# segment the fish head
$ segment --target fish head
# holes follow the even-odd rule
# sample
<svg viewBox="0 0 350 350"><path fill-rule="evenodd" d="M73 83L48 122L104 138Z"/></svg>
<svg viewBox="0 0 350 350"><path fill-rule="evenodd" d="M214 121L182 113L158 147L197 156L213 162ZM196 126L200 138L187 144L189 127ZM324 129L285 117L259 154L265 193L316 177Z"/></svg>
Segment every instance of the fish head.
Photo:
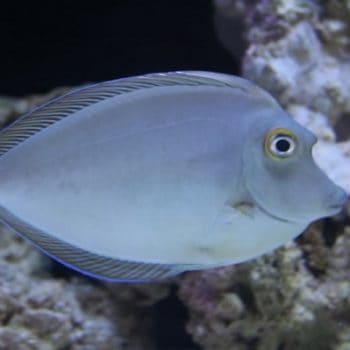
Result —
<svg viewBox="0 0 350 350"><path fill-rule="evenodd" d="M316 164L312 155L312 148L317 140L316 136L291 118L279 106L273 108L268 108L259 111L259 115L250 126L245 142L243 154L243 181L255 205L267 214L277 219L308 224L317 219L337 214L348 199L345 191L331 180L327 176Z"/></svg>

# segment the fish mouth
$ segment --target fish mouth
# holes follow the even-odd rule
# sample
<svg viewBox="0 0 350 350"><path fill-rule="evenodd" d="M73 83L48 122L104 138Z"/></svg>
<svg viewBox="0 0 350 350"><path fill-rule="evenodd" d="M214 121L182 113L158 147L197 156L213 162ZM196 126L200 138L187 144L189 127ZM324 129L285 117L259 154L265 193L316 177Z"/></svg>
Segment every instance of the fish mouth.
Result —
<svg viewBox="0 0 350 350"><path fill-rule="evenodd" d="M343 210L344 204L333 204L335 205L330 205L329 208L332 209L339 210L339 212L342 208Z"/></svg>
<svg viewBox="0 0 350 350"><path fill-rule="evenodd" d="M286 223L292 223L294 224L302 222L302 220L299 221L279 216L272 213L263 207L259 205L256 206L265 214L271 218L278 221ZM344 207L344 204L336 204L328 206L324 214L319 216L318 218L326 217L330 217L336 215L340 213Z"/></svg>
<svg viewBox="0 0 350 350"><path fill-rule="evenodd" d="M338 192L337 200L332 203L324 207L323 211L323 215L321 214L316 218L328 217L336 215L340 213L344 208L349 199L348 195L345 191L341 189L342 190ZM275 220L277 220L281 222L290 223L299 223L303 221L301 220L293 219L280 216L273 213L267 209L262 206L257 200L255 200L256 204L257 207L264 213Z"/></svg>
<svg viewBox="0 0 350 350"><path fill-rule="evenodd" d="M287 219L283 217L276 215L272 213L263 207L261 205L257 204L257 207L264 213L268 216L274 219L275 220L286 223L293 223L297 222L295 220Z"/></svg>
<svg viewBox="0 0 350 350"><path fill-rule="evenodd" d="M343 209L347 202L349 198L347 192L346 193L343 189L339 188L339 190L337 193L336 200L332 203L328 205L328 209L332 212L334 212L333 216L334 215L338 213Z"/></svg>
<svg viewBox="0 0 350 350"><path fill-rule="evenodd" d="M335 215L340 213L344 208L344 205L346 204L336 204L328 206L328 209L331 214L329 215Z"/></svg>

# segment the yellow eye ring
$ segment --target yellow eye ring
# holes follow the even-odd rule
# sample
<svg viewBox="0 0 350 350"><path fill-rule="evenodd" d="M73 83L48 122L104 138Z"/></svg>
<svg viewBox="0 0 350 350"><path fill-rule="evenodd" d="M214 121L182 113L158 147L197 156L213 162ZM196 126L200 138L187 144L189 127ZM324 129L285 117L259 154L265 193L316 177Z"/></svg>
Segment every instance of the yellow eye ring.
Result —
<svg viewBox="0 0 350 350"><path fill-rule="evenodd" d="M264 140L264 150L266 155L272 159L279 160L288 158L294 154L296 150L297 144L297 139L294 133L287 129L283 128L277 128L269 131L266 136Z"/></svg>

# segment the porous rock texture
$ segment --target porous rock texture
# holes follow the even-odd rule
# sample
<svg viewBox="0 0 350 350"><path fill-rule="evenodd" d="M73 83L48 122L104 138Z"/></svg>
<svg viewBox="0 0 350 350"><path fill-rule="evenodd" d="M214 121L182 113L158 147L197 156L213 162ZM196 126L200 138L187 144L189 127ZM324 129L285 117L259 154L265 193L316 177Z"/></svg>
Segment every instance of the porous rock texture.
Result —
<svg viewBox="0 0 350 350"><path fill-rule="evenodd" d="M189 307L191 316L188 327L195 340L206 349L226 350L230 349L245 350L251 349L268 350L280 349L289 350L312 350L347 349L350 343L350 306L349 302L350 290L349 274L350 270L350 259L348 254L350 247L350 228L346 228L346 234L340 234L331 247L326 246L320 234L323 223L310 227L310 229L298 243L290 243L275 252L251 262L204 272L188 273L181 282L180 296Z"/></svg>
<svg viewBox="0 0 350 350"><path fill-rule="evenodd" d="M335 218L320 221L310 226L303 236L272 253L250 262L209 271L187 273L181 281L179 295L189 309L191 319L186 327L203 349L268 350L309 350L350 349L350 227L349 208ZM244 56L242 60L242 75L270 91L296 120L311 130L320 138L314 150L315 159L331 178L350 192L350 63L350 1L254 0L250 1L230 0L216 0L217 18L225 21L220 33L223 44L236 55L238 32L226 32L230 28L238 27L226 25L231 21L238 21L244 25Z"/></svg>
<svg viewBox="0 0 350 350"><path fill-rule="evenodd" d="M72 276L68 278L57 277L50 274L50 261L24 241L8 231L5 227L1 227L0 231L0 350L125 350L154 349L154 345L151 337L151 326L149 312L146 306L163 297L167 292L167 286L145 286L138 292L138 286L128 286L120 285L112 286L100 284L79 276Z"/></svg>

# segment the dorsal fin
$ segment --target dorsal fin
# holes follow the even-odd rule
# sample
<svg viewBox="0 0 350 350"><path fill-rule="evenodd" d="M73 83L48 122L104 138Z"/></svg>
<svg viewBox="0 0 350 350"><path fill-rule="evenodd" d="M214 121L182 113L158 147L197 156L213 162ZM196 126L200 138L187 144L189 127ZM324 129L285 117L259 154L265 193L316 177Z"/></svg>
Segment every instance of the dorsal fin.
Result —
<svg viewBox="0 0 350 350"><path fill-rule="evenodd" d="M0 208L1 219L17 231L22 236L46 254L61 263L79 272L89 276L107 281L116 282L131 282L154 281L163 279L174 276L184 271L199 268L195 265L186 265L147 263L136 262L121 260L96 254L82 249L56 238L41 231L19 219L4 208Z"/></svg>
<svg viewBox="0 0 350 350"><path fill-rule="evenodd" d="M28 138L55 123L86 107L117 95L128 93L141 89L148 89L157 87L174 86L197 86L204 85L209 86L224 87L231 86L228 82L215 79L212 77L208 77L197 75L186 74L186 72L174 72L172 73L160 73L128 78L124 78L100 83L73 90L42 105L31 111L3 130L0 134L0 156L1 156Z"/></svg>

